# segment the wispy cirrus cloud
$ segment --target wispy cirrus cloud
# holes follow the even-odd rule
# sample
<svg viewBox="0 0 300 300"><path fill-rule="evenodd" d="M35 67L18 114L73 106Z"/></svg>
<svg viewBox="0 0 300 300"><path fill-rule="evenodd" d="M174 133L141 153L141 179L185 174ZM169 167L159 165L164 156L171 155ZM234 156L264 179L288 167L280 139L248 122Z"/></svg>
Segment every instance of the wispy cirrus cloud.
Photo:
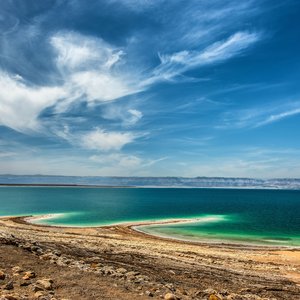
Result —
<svg viewBox="0 0 300 300"><path fill-rule="evenodd" d="M265 118L266 119L262 121L257 123L255 126L255 127L259 127L276 122L277 122L283 119L300 114L300 107L294 109L288 110L275 114L273 114Z"/></svg>
<svg viewBox="0 0 300 300"><path fill-rule="evenodd" d="M90 103L103 102L110 101L138 92L139 90L131 75L117 68L118 63L120 63L124 54L123 50L115 47L105 42L100 38L86 36L72 32L61 32L51 37L50 42L56 52L56 56L55 60L65 86L70 95L75 95L75 99L84 99Z"/></svg>
<svg viewBox="0 0 300 300"><path fill-rule="evenodd" d="M249 109L234 110L230 112L225 113L221 124L216 127L225 129L228 128L246 128L244 127L257 128L262 127L300 114L300 104L298 100L293 102L288 102L284 104L270 105L262 107L257 107Z"/></svg>
<svg viewBox="0 0 300 300"><path fill-rule="evenodd" d="M145 80L144 84L152 84L157 81L170 80L176 76L194 68L225 61L233 57L240 55L242 52L260 39L261 34L254 32L251 33L247 32L237 32L226 39L216 42L202 50L185 50L168 55L168 54L159 54L161 64L153 70L153 75L149 78Z"/></svg>
<svg viewBox="0 0 300 300"><path fill-rule="evenodd" d="M65 111L73 102L86 101L93 104L110 101L145 90L150 86L160 81L169 80L186 71L194 68L227 60L239 54L259 39L259 34L255 33L241 32L236 33L225 40L216 42L202 50L196 51L186 50L169 55L161 55L161 64L144 76L129 72L126 68L126 61L121 60L125 54L124 50L115 48L102 40L97 38L84 36L71 32L62 32L51 37L50 42L56 53L55 59L61 80L59 85L53 86L33 86L15 76L3 73L0 77L0 88L1 110L0 122L4 125L21 132L41 128L39 117L43 110L51 106L55 108L56 114ZM132 109L128 110L132 125L142 118L142 112ZM24 107L20 116L20 105ZM117 66L122 63L122 67Z"/></svg>

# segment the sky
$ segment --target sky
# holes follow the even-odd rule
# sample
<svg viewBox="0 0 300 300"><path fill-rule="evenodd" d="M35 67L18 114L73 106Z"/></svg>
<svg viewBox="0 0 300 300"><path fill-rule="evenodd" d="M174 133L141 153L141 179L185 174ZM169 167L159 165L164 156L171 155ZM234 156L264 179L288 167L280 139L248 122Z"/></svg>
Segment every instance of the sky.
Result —
<svg viewBox="0 0 300 300"><path fill-rule="evenodd" d="M0 13L0 174L27 174L111 176L212 176L269 178L280 177L300 177L300 28L299 24L300 4L298 0L275 1L271 0L176 0L172 1L162 0L151 1L123 0L88 1L82 0L1 0Z"/></svg>

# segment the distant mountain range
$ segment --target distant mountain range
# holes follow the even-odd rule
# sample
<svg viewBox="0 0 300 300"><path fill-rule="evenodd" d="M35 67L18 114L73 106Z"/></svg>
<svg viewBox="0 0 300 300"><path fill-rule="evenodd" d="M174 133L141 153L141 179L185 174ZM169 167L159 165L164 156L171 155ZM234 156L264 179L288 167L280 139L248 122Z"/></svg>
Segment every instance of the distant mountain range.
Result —
<svg viewBox="0 0 300 300"><path fill-rule="evenodd" d="M91 176L59 176L37 175L0 175L0 185L73 185L96 186L143 187L181 187L214 188L245 188L290 189L300 189L300 178L282 178L266 179L244 178L216 177L197 177L193 178L179 177L113 177Z"/></svg>

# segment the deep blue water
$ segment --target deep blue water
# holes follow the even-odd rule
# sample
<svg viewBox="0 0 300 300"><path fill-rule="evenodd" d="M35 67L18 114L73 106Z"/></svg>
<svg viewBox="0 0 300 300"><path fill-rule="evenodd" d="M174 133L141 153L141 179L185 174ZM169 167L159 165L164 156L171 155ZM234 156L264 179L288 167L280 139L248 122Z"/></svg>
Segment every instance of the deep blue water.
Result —
<svg viewBox="0 0 300 300"><path fill-rule="evenodd" d="M43 221L49 224L64 225L89 226L129 221L154 220L176 218L184 218L205 217L204 222L149 227L144 229L156 234L169 235L181 238L195 239L200 238L259 242L294 245L300 245L300 190L213 189L147 188L90 188L68 187L0 187L0 215L21 215L59 213L64 215L59 215L55 218Z"/></svg>

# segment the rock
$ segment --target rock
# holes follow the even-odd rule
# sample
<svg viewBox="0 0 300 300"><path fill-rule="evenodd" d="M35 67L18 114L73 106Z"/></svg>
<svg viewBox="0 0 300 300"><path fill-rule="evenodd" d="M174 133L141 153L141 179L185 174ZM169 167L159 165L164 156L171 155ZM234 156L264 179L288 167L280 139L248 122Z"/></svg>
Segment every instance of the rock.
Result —
<svg viewBox="0 0 300 300"><path fill-rule="evenodd" d="M214 294L218 293L214 290L210 288L207 289L202 292L207 295Z"/></svg>
<svg viewBox="0 0 300 300"><path fill-rule="evenodd" d="M46 279L37 280L36 285L44 289L48 290L52 290L53 288L53 281L52 279L44 278Z"/></svg>
<svg viewBox="0 0 300 300"><path fill-rule="evenodd" d="M31 246L30 251L33 252L42 252L42 249L40 247L36 246Z"/></svg>
<svg viewBox="0 0 300 300"><path fill-rule="evenodd" d="M145 295L150 296L148 297L153 297L154 296L152 292L147 290L145 293Z"/></svg>
<svg viewBox="0 0 300 300"><path fill-rule="evenodd" d="M32 278L35 278L36 276L35 272L31 271L26 271L28 272L25 272L23 277L21 278L24 280L28 280Z"/></svg>
<svg viewBox="0 0 300 300"><path fill-rule="evenodd" d="M17 295L5 295L4 298L6 300L18 300L21 298ZM1 299L3 299L2 297Z"/></svg>
<svg viewBox="0 0 300 300"><path fill-rule="evenodd" d="M221 300L221 298L214 294L210 294L208 298L208 300Z"/></svg>
<svg viewBox="0 0 300 300"><path fill-rule="evenodd" d="M34 294L34 299L38 299L44 295L42 291L39 291Z"/></svg>
<svg viewBox="0 0 300 300"><path fill-rule="evenodd" d="M14 289L14 286L12 281L8 282L4 287L4 290L10 290Z"/></svg>
<svg viewBox="0 0 300 300"><path fill-rule="evenodd" d="M128 277L140 275L140 272L130 271L131 272L127 272L125 275Z"/></svg>
<svg viewBox="0 0 300 300"><path fill-rule="evenodd" d="M116 272L123 274L124 274L128 271L124 268L118 268L117 270L116 268Z"/></svg>
<svg viewBox="0 0 300 300"><path fill-rule="evenodd" d="M90 268L95 269L96 269L101 265L98 263L91 263L90 266Z"/></svg>
<svg viewBox="0 0 300 300"><path fill-rule="evenodd" d="M114 269L112 267L108 266L105 266L100 269L102 270L104 275L110 275L114 274Z"/></svg>
<svg viewBox="0 0 300 300"><path fill-rule="evenodd" d="M174 286L173 284L169 283L170 284L166 284L165 287L166 287L171 291L175 291Z"/></svg>
<svg viewBox="0 0 300 300"><path fill-rule="evenodd" d="M42 255L41 254L40 259L47 261L46 260L56 259L55 258L57 257L51 253L47 253Z"/></svg>
<svg viewBox="0 0 300 300"><path fill-rule="evenodd" d="M5 273L4 272L0 270L0 280L4 280L6 277Z"/></svg>
<svg viewBox="0 0 300 300"><path fill-rule="evenodd" d="M33 283L30 281L24 280L20 282L20 285L21 287L28 286Z"/></svg>
<svg viewBox="0 0 300 300"><path fill-rule="evenodd" d="M92 257L86 258L86 262L89 263L101 263L101 261L102 261L100 257L94 256L96 257Z"/></svg>
<svg viewBox="0 0 300 300"><path fill-rule="evenodd" d="M53 250L53 254L59 257L60 255L61 257L61 252L59 250L55 250L54 252Z"/></svg>
<svg viewBox="0 0 300 300"><path fill-rule="evenodd" d="M15 274L19 274L23 271L21 267L20 266L16 266L12 268L12 272Z"/></svg>
<svg viewBox="0 0 300 300"><path fill-rule="evenodd" d="M40 291L44 291L44 289L40 286L34 285L32 289L32 290L34 293Z"/></svg>
<svg viewBox="0 0 300 300"><path fill-rule="evenodd" d="M165 293L164 299L167 300L177 300L177 297L172 293L167 293L166 295Z"/></svg>

